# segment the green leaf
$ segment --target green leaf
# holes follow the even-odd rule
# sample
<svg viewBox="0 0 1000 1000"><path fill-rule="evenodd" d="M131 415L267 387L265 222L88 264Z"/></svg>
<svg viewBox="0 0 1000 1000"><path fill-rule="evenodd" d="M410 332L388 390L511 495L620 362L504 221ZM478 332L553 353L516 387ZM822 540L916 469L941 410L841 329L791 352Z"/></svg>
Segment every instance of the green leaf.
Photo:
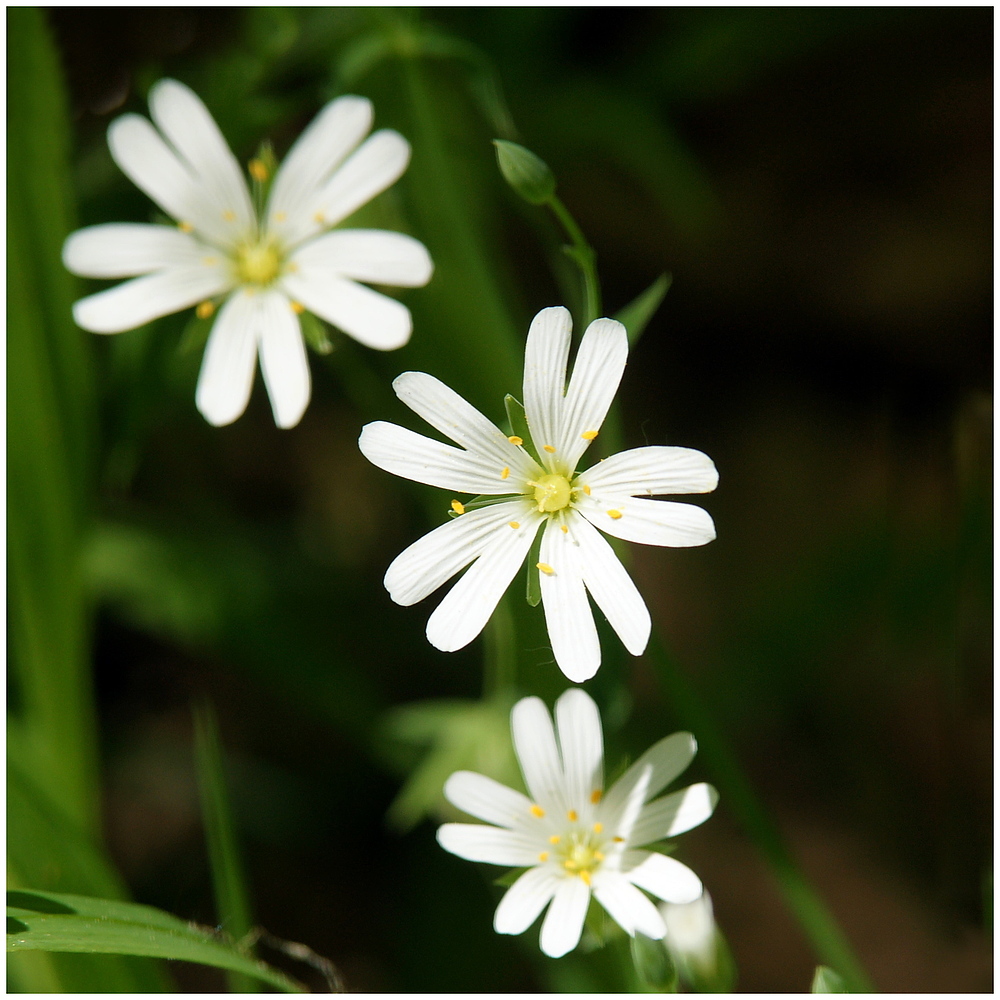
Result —
<svg viewBox="0 0 1000 1000"><path fill-rule="evenodd" d="M849 991L842 977L829 967L821 965L816 968L810 991L812 993L848 993Z"/></svg>
<svg viewBox="0 0 1000 1000"><path fill-rule="evenodd" d="M172 915L151 907L90 897L22 890L8 893L8 926L16 929L7 936L7 952L36 951L141 955L193 962L238 972L255 977L284 993L306 992L304 987L275 969L245 954L228 937L183 921Z"/></svg>
<svg viewBox="0 0 1000 1000"><path fill-rule="evenodd" d="M649 287L613 317L626 327L630 347L635 345L662 302L672 283L672 276L664 272Z"/></svg>
<svg viewBox="0 0 1000 1000"><path fill-rule="evenodd" d="M203 822L207 843L219 924L236 940L243 940L252 928L251 911L226 788L222 752L214 710L208 699L196 702L193 709L196 769ZM226 977L231 993L258 992L256 979L231 970Z"/></svg>

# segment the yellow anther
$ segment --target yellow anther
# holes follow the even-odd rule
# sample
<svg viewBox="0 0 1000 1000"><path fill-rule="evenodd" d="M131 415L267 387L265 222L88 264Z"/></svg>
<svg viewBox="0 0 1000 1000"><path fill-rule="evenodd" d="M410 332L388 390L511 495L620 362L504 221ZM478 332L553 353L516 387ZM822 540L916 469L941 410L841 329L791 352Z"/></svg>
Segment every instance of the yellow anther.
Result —
<svg viewBox="0 0 1000 1000"><path fill-rule="evenodd" d="M593 856L595 861L603 861L605 856L602 852L595 851Z"/></svg>
<svg viewBox="0 0 1000 1000"><path fill-rule="evenodd" d="M560 843L561 839L560 835L554 834L549 837L549 842L554 845Z"/></svg>
<svg viewBox="0 0 1000 1000"><path fill-rule="evenodd" d="M249 162L248 167L249 172L252 178L259 182L263 182L267 180L269 175L267 168L263 161L255 158Z"/></svg>
<svg viewBox="0 0 1000 1000"><path fill-rule="evenodd" d="M536 804L532 804L530 808L531 813L538 818L543 818L545 814L544 810L540 806Z"/></svg>
<svg viewBox="0 0 1000 1000"><path fill-rule="evenodd" d="M563 533L568 533L569 530L567 525L561 525L560 528Z"/></svg>
<svg viewBox="0 0 1000 1000"><path fill-rule="evenodd" d="M322 212L318 212L313 216L314 220L317 224L322 225L326 222L325 217Z"/></svg>
<svg viewBox="0 0 1000 1000"><path fill-rule="evenodd" d="M291 309L297 314L301 314L305 311L305 307L298 301L292 300L290 303Z"/></svg>
<svg viewBox="0 0 1000 1000"><path fill-rule="evenodd" d="M591 441L597 437L599 432L596 430L589 430L582 433L581 436L584 440Z"/></svg>
<svg viewBox="0 0 1000 1000"><path fill-rule="evenodd" d="M287 213L280 211L275 213L274 217L274 221L278 223L284 223L287 219Z"/></svg>
<svg viewBox="0 0 1000 1000"><path fill-rule="evenodd" d="M625 839L619 836L615 836L612 840L616 843L623 843Z"/></svg>
<svg viewBox="0 0 1000 1000"><path fill-rule="evenodd" d="M541 852L538 856L538 861L543 863L547 861L549 857L549 852Z"/></svg>
<svg viewBox="0 0 1000 1000"><path fill-rule="evenodd" d="M227 209L222 214L222 218L226 221L230 222L235 221L236 217L235 213L231 210Z"/></svg>
<svg viewBox="0 0 1000 1000"><path fill-rule="evenodd" d="M215 305L210 301L203 301L196 307L196 316L200 319L207 319L215 312Z"/></svg>
<svg viewBox="0 0 1000 1000"><path fill-rule="evenodd" d="M536 568L547 575L554 575L554 571L553 567L546 563L538 562L536 564Z"/></svg>
<svg viewBox="0 0 1000 1000"><path fill-rule="evenodd" d="M567 814L567 818L568 818L570 822L576 822L578 819L578 813L574 810L569 810Z"/></svg>
<svg viewBox="0 0 1000 1000"><path fill-rule="evenodd" d="M603 824L599 822L593 823L593 830L596 834L600 834L603 830Z"/></svg>
<svg viewBox="0 0 1000 1000"><path fill-rule="evenodd" d="M589 485L585 484L582 487L583 492L587 495L591 495L591 489Z"/></svg>
<svg viewBox="0 0 1000 1000"><path fill-rule="evenodd" d="M543 445L543 450L549 453L556 453L556 448L550 445Z"/></svg>
<svg viewBox="0 0 1000 1000"><path fill-rule="evenodd" d="M201 259L201 263L206 266L214 266L218 263L218 259L213 257L205 257Z"/></svg>
<svg viewBox="0 0 1000 1000"><path fill-rule="evenodd" d="M500 475L502 480L506 480L510 474L510 468L505 466L502 470Z"/></svg>
<svg viewBox="0 0 1000 1000"><path fill-rule="evenodd" d="M607 513L609 517L615 520L619 519L623 516L621 511L614 509L608 509Z"/></svg>
<svg viewBox="0 0 1000 1000"><path fill-rule="evenodd" d="M455 513L460 514L465 514L465 508L463 504L456 499L451 500L451 508Z"/></svg>
<svg viewBox="0 0 1000 1000"><path fill-rule="evenodd" d="M512 522L509 522L509 526L513 529L517 530L520 526L519 522L514 521L510 521Z"/></svg>
<svg viewBox="0 0 1000 1000"><path fill-rule="evenodd" d="M590 886L591 882L591 876L589 871L584 870L579 873L581 879L586 885Z"/></svg>
<svg viewBox="0 0 1000 1000"><path fill-rule="evenodd" d="M508 441L515 446L519 446L523 445L523 439L515 435L508 436Z"/></svg>
<svg viewBox="0 0 1000 1000"><path fill-rule="evenodd" d="M178 222L178 227L182 232L189 233L195 229L191 223L184 221Z"/></svg>
<svg viewBox="0 0 1000 1000"><path fill-rule="evenodd" d="M591 793L590 800L592 804L597 804L601 801L603 793L601 789L596 789Z"/></svg>

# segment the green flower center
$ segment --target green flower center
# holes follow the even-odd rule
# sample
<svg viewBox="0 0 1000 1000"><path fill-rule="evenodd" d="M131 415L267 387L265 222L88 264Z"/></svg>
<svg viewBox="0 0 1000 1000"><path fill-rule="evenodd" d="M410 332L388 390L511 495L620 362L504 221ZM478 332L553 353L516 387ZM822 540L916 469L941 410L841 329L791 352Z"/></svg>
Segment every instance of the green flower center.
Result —
<svg viewBox="0 0 1000 1000"><path fill-rule="evenodd" d="M537 503L539 512L552 512L560 510L568 506L571 501L571 487L567 478L557 474L548 474L543 476L537 481L531 481L528 485L534 486L534 499Z"/></svg>
<svg viewBox="0 0 1000 1000"><path fill-rule="evenodd" d="M281 266L281 256L273 244L265 242L245 244L237 249L236 256L236 268L240 282L244 284L268 285L278 276Z"/></svg>

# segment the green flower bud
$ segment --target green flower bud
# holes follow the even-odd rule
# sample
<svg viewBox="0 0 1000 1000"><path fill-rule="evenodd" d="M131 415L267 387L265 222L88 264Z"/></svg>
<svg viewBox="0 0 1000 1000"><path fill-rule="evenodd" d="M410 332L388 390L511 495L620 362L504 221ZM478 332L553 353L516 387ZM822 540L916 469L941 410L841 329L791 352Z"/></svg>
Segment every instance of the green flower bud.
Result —
<svg viewBox="0 0 1000 1000"><path fill-rule="evenodd" d="M527 148L515 143L499 139L493 141L496 148L499 168L505 180L520 196L530 203L538 205L545 204L553 197L556 186L555 178L547 164Z"/></svg>

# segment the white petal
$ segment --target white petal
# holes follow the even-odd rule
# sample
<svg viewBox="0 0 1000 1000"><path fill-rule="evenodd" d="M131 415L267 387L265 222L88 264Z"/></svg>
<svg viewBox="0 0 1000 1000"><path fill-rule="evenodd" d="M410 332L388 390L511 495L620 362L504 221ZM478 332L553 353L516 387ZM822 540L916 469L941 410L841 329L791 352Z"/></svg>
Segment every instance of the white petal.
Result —
<svg viewBox="0 0 1000 1000"><path fill-rule="evenodd" d="M705 783L698 783L645 805L633 829L630 839L632 845L639 846L680 834L702 823L711 816L718 800L718 794L714 787Z"/></svg>
<svg viewBox="0 0 1000 1000"><path fill-rule="evenodd" d="M403 136L393 130L380 130L372 135L345 161L320 191L314 204L314 211L323 217L323 227L334 226L394 183L405 172L410 156L410 145Z"/></svg>
<svg viewBox="0 0 1000 1000"><path fill-rule="evenodd" d="M530 326L526 344L523 389L525 411L532 438L540 457L550 470L554 467L554 459L542 449L547 445L557 448L561 436L564 390L572 326L571 314L563 307L551 307L542 310L535 316Z"/></svg>
<svg viewBox="0 0 1000 1000"><path fill-rule="evenodd" d="M174 79L164 79L157 83L148 94L152 118L162 132L189 165L200 180L205 199L211 201L223 225L227 243L251 232L256 224L248 189L240 166L206 107L192 90ZM199 220L191 219L196 226Z"/></svg>
<svg viewBox="0 0 1000 1000"><path fill-rule="evenodd" d="M638 932L654 940L663 939L666 930L664 922L655 905L640 891L618 872L602 870L595 879L593 885L594 896L616 922L631 936Z"/></svg>
<svg viewBox="0 0 1000 1000"><path fill-rule="evenodd" d="M201 258L213 252L190 235L172 226L121 223L92 226L74 232L64 241L62 260L67 269L76 274L87 277L102 278L130 277L165 268L198 264Z"/></svg>
<svg viewBox="0 0 1000 1000"><path fill-rule="evenodd" d="M699 897L703 890L702 883L695 873L675 859L653 852L627 851L623 858L622 874L632 883L670 903L690 903Z"/></svg>
<svg viewBox="0 0 1000 1000"><path fill-rule="evenodd" d="M286 297L278 291L262 293L258 309L258 337L261 368L277 427L292 428L299 422L310 399L311 379L305 347L298 319Z"/></svg>
<svg viewBox="0 0 1000 1000"><path fill-rule="evenodd" d="M572 523L572 533L578 545L579 560L585 585L629 652L637 656L644 652L651 630L651 620L647 607L629 575L609 544L583 517L575 517Z"/></svg>
<svg viewBox="0 0 1000 1000"><path fill-rule="evenodd" d="M685 732L678 732L661 739L635 761L620 779L614 784L605 797L604 804L610 813L621 809L628 794L635 786L645 767L650 766L651 772L647 787L646 800L652 798L685 770L695 756L697 745L692 734Z"/></svg>
<svg viewBox="0 0 1000 1000"><path fill-rule="evenodd" d="M584 334L574 363L573 372L565 397L561 440L555 443L568 469L573 470L591 441L581 436L586 432L599 430L612 403L623 375L628 353L628 343L625 327L615 320L599 319L592 322Z"/></svg>
<svg viewBox="0 0 1000 1000"><path fill-rule="evenodd" d="M590 814L594 793L603 790L603 737L599 711L592 698L580 688L566 690L556 703L555 713L559 744L564 768L566 794L569 802L575 803L578 812Z"/></svg>
<svg viewBox="0 0 1000 1000"><path fill-rule="evenodd" d="M504 433L457 393L432 376L421 372L404 372L393 381L393 388L397 396L409 407L435 428L463 447L488 460L496 471L498 485L506 485L504 493L521 487L512 485L511 478L501 479L504 468L514 473L514 480L530 478L539 474L538 466L523 449L513 445Z"/></svg>
<svg viewBox="0 0 1000 1000"><path fill-rule="evenodd" d="M565 878L559 885L543 922L540 938L540 947L543 952L553 958L558 958L574 949L579 942L590 899L590 889L580 878Z"/></svg>
<svg viewBox="0 0 1000 1000"><path fill-rule="evenodd" d="M575 541L571 533L562 533L558 519L550 519L546 525L540 549L540 563L550 568L551 572L539 570L540 586L547 630L557 664L570 680L579 683L592 677L599 667L601 655L598 635L584 585Z"/></svg>
<svg viewBox="0 0 1000 1000"><path fill-rule="evenodd" d="M300 247L293 256L297 265L324 269L331 275L338 275L357 281L403 287L420 287L428 282L433 272L433 265L427 250L421 242L406 234L381 230L336 230L319 236Z"/></svg>
<svg viewBox="0 0 1000 1000"><path fill-rule="evenodd" d="M229 288L230 280L220 267L193 267L174 268L142 276L80 300L74 304L73 313L76 323L83 329L98 333L116 333L136 328L154 319L173 313L220 294Z"/></svg>
<svg viewBox="0 0 1000 1000"><path fill-rule="evenodd" d="M473 453L436 441L397 425L378 420L365 426L359 439L360 450L372 463L390 473L432 486L463 493L491 495L503 495L511 492L511 488L501 477L496 465Z"/></svg>
<svg viewBox="0 0 1000 1000"><path fill-rule="evenodd" d="M482 554L464 575L452 588L429 618L426 631L429 642L441 651L454 651L462 648L480 634L530 549L535 533L531 525L527 524L518 530L501 528L484 549Z"/></svg>
<svg viewBox="0 0 1000 1000"><path fill-rule="evenodd" d="M578 484L586 484L599 493L621 496L703 493L713 491L718 483L718 473L712 460L702 452L688 448L660 446L650 446L627 450L612 456L577 476Z"/></svg>
<svg viewBox="0 0 1000 1000"><path fill-rule="evenodd" d="M562 815L568 807L565 794L563 771L550 714L544 703L538 697L527 697L519 701L511 711L511 728L514 747L527 788L532 798L547 811L553 811Z"/></svg>
<svg viewBox="0 0 1000 1000"><path fill-rule="evenodd" d="M611 805L607 804L602 812L608 818L610 826L614 829L616 837L627 846L632 831L641 813L643 804L648 796L648 790L652 774L652 765L646 764L641 767L634 782L629 786L620 781L613 787L624 785L626 791L617 814L612 813Z"/></svg>
<svg viewBox="0 0 1000 1000"><path fill-rule="evenodd" d="M204 355L196 391L196 403L199 410L208 422L216 426L221 426L232 422L244 412L252 389L257 351L256 317L258 297L238 290L223 306L212 328Z"/></svg>
<svg viewBox="0 0 1000 1000"><path fill-rule="evenodd" d="M365 346L380 350L394 350L409 341L412 330L412 321L409 310L398 301L348 279L329 275L324 268L316 265L302 265L295 271L284 274L280 284L290 298L301 303L305 308L336 326ZM298 264L293 255L292 262Z"/></svg>
<svg viewBox="0 0 1000 1000"><path fill-rule="evenodd" d="M437 832L437 840L444 849L466 860L517 867L537 864L538 856L541 846L537 840L510 830L477 824L448 823L441 826Z"/></svg>
<svg viewBox="0 0 1000 1000"><path fill-rule="evenodd" d="M702 508L692 504L668 501L611 496L594 492L590 496L580 495L575 506L589 521L601 530L616 537L643 544L677 547L688 547L706 544L716 537L714 524L710 515ZM611 516L609 510L621 516Z"/></svg>
<svg viewBox="0 0 1000 1000"><path fill-rule="evenodd" d="M361 97L346 95L328 103L290 149L274 179L267 211L267 229L288 245L295 245L316 229L312 206L319 188L327 181L333 171L370 131L373 115L371 102Z"/></svg>
<svg viewBox="0 0 1000 1000"><path fill-rule="evenodd" d="M531 802L522 794L486 776L471 771L457 771L449 777L444 786L444 797L458 808L475 817L498 826L512 828L520 821L531 818L530 811Z"/></svg>
<svg viewBox="0 0 1000 1000"><path fill-rule="evenodd" d="M409 606L423 599L483 553L497 531L523 531L534 535L541 517L519 500L472 510L441 525L409 546L391 563L385 575L384 584L394 602L404 606ZM511 522L518 524L519 528L511 528Z"/></svg>
<svg viewBox="0 0 1000 1000"><path fill-rule="evenodd" d="M553 896L563 880L547 866L537 866L522 874L510 887L499 904L494 917L494 928L497 933L514 935L522 933L529 928Z"/></svg>

